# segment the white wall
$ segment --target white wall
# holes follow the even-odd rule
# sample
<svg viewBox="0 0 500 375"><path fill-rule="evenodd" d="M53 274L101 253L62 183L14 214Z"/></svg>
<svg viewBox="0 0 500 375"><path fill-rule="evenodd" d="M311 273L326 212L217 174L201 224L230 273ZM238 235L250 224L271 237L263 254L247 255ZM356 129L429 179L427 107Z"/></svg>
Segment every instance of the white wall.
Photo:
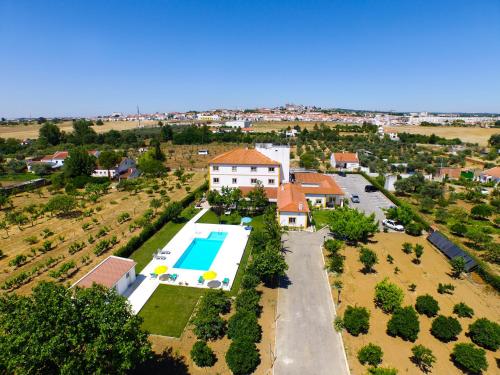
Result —
<svg viewBox="0 0 500 375"><path fill-rule="evenodd" d="M252 171L250 165L212 165L210 168L210 188L213 189L219 190L224 186L230 187L253 186L252 179L256 179L262 183L264 187L272 187L276 188L279 186L280 176L279 177L280 170L279 166L254 166L258 169L256 171ZM214 178L218 178L219 182L214 182ZM270 171L269 168L274 168L274 171ZM236 167L236 171L233 171L233 167ZM270 183L270 180L274 180L274 183ZM233 181L234 177L236 180L235 184ZM218 168L218 170L214 170L214 167Z"/></svg>
<svg viewBox="0 0 500 375"><path fill-rule="evenodd" d="M279 212L279 221L281 226L297 227L301 227L306 228L307 226L307 220L308 218L307 213L293 212ZM295 224L290 224L289 222L289 218L295 218Z"/></svg>
<svg viewBox="0 0 500 375"><path fill-rule="evenodd" d="M283 183L289 182L290 164L290 147L286 145L278 145L266 144L256 144L255 149L259 152L273 160L277 161L281 164L282 172L281 178Z"/></svg>
<svg viewBox="0 0 500 375"><path fill-rule="evenodd" d="M135 280L136 276L135 271L135 265L128 273L129 277L127 279L127 274L124 275L114 286L117 291L121 296Z"/></svg>

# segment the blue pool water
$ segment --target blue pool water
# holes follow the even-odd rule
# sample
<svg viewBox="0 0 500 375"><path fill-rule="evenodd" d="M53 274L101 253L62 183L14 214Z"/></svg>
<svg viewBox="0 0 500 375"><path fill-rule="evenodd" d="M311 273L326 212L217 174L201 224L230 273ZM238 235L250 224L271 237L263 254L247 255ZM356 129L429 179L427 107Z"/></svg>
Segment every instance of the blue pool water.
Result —
<svg viewBox="0 0 500 375"><path fill-rule="evenodd" d="M177 261L173 267L176 268L205 271L209 270L211 265L222 245L227 235L227 232L211 232L207 238L195 238Z"/></svg>

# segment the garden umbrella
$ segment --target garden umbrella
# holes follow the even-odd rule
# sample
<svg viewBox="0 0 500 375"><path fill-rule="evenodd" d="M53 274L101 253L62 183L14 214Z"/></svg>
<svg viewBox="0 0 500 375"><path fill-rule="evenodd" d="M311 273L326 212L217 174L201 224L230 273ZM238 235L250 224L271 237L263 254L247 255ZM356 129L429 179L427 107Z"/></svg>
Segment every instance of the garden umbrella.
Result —
<svg viewBox="0 0 500 375"><path fill-rule="evenodd" d="M203 278L206 280L212 280L216 278L217 277L217 273L216 272L211 270L212 271L208 271L203 274Z"/></svg>
<svg viewBox="0 0 500 375"><path fill-rule="evenodd" d="M243 217L241 220L242 223L247 224L251 222L253 220L249 217Z"/></svg>
<svg viewBox="0 0 500 375"><path fill-rule="evenodd" d="M154 270L155 273L158 274L162 274L166 272L168 268L164 265L159 265L161 266L157 266Z"/></svg>

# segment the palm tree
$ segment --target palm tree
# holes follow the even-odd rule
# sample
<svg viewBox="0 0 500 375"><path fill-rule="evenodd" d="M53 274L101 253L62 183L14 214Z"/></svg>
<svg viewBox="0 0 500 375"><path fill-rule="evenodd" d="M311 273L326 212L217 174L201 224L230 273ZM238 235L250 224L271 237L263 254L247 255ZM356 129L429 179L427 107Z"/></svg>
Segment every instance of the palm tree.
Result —
<svg viewBox="0 0 500 375"><path fill-rule="evenodd" d="M340 280L338 279L333 282L332 287L337 290L338 293L337 304L340 304L340 297L341 291L343 287L343 282Z"/></svg>

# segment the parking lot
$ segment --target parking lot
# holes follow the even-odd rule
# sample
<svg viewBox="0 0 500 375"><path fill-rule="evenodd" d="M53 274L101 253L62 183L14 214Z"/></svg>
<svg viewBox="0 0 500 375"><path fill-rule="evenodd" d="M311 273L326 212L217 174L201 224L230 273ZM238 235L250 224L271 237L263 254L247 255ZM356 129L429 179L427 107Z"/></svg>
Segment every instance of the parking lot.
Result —
<svg viewBox="0 0 500 375"><path fill-rule="evenodd" d="M387 198L384 194L379 191L368 193L364 190L366 185L370 185L370 182L365 179L362 175L356 174L348 174L344 177L334 174L331 175L344 192L346 197L349 201L350 206L366 213L367 214L375 213L376 218L379 222L382 230L382 222L385 218L385 214L383 210L395 205L394 203ZM351 201L351 197L354 193L359 196L360 202L355 204Z"/></svg>

